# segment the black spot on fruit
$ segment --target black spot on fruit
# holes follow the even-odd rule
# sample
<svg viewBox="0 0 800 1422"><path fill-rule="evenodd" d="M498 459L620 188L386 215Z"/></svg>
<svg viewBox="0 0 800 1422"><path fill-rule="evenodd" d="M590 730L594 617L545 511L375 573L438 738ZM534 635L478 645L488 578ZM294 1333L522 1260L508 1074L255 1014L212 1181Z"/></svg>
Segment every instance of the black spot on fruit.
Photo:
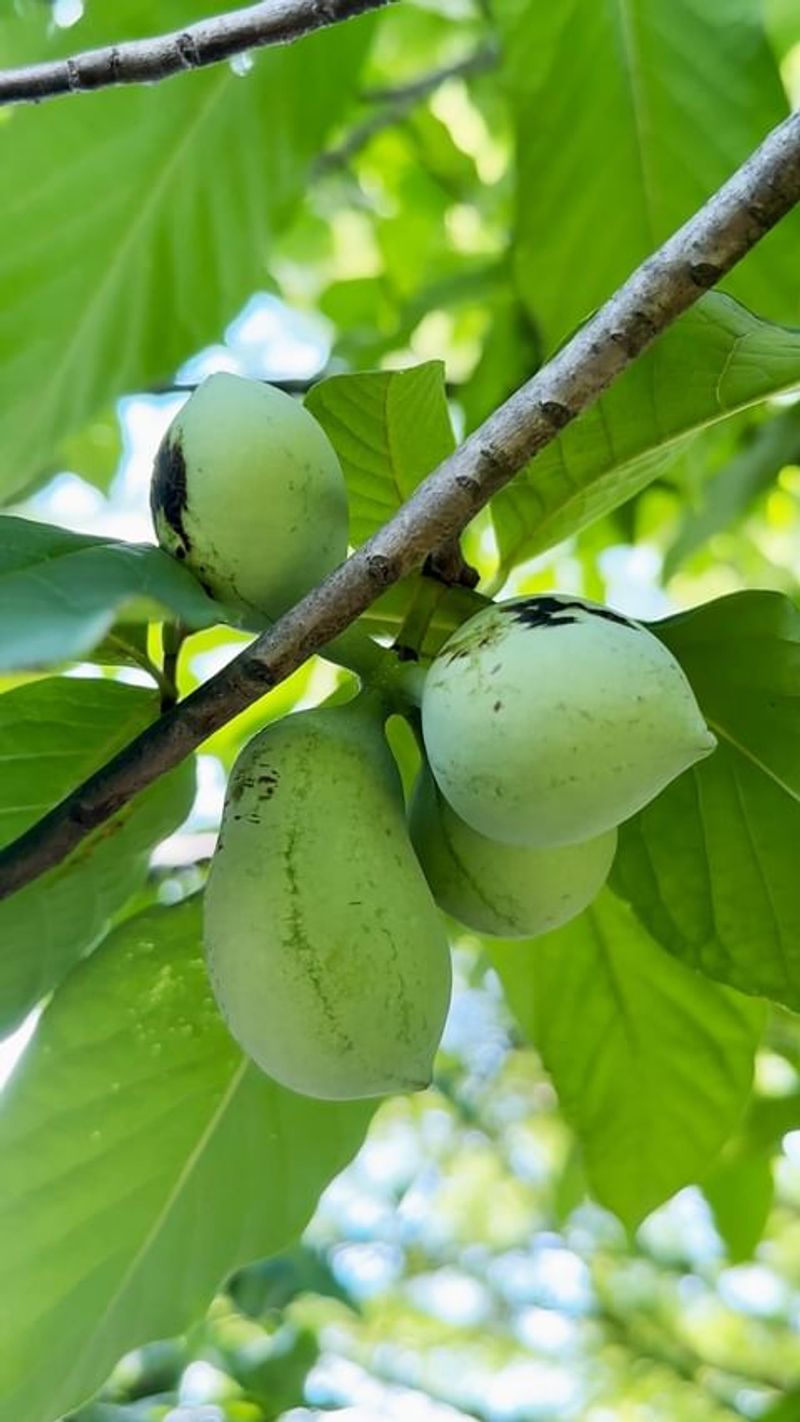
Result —
<svg viewBox="0 0 800 1422"><path fill-rule="evenodd" d="M279 776L277 771L268 771L258 776L259 795L259 799L264 800L269 800L274 793L279 781Z"/></svg>
<svg viewBox="0 0 800 1422"><path fill-rule="evenodd" d="M252 789L255 783L252 777L240 776L236 780L231 782L228 793L229 798L232 804L238 804L242 797L246 789Z"/></svg>
<svg viewBox="0 0 800 1422"><path fill-rule="evenodd" d="M596 606L588 610L581 600L569 601L547 596L536 596L513 604L499 605L499 610L504 611L516 621L524 625L534 628L563 626L576 623L579 619L575 612L589 610L592 615L637 630L637 624L608 608Z"/></svg>
<svg viewBox="0 0 800 1422"><path fill-rule="evenodd" d="M151 492L151 507L154 518L160 512L181 541L182 548L176 551L176 556L184 558L191 547L191 541L186 531L183 519L187 504L186 464L180 439L168 436L162 442L156 454Z"/></svg>

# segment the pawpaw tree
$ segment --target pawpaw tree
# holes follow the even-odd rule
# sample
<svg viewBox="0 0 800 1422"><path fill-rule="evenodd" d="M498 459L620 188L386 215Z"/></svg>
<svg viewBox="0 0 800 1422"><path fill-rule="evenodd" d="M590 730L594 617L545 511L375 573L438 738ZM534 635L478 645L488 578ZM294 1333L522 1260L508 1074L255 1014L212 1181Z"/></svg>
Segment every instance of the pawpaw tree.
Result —
<svg viewBox="0 0 800 1422"><path fill-rule="evenodd" d="M800 1178L800 420L799 13L784 0L563 0L336 0L233 7L218 0L19 0L0 21L0 142L5 176L0 265L0 1180L0 1422L247 1422L345 1409L348 1415L716 1421L800 1416L797 1350Z"/></svg>

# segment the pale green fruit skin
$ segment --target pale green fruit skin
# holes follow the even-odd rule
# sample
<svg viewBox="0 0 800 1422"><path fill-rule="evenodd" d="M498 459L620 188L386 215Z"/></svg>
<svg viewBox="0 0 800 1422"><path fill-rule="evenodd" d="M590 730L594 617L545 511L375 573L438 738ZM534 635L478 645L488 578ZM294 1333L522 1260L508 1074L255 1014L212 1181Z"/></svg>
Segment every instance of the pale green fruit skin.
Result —
<svg viewBox="0 0 800 1422"><path fill-rule="evenodd" d="M553 848L529 848L498 843L478 833L457 816L438 791L430 771L423 769L416 784L409 815L411 841L436 901L444 911L477 933L504 938L530 938L552 931L579 914L593 901L607 879L617 846L617 831L613 828L587 842Z"/></svg>
<svg viewBox="0 0 800 1422"><path fill-rule="evenodd" d="M356 703L288 716L255 737L240 754L230 779L219 846L215 852L206 889L204 931L207 960L217 1001L234 1037L267 1074L301 1094L328 1099L352 1099L422 1089L430 1083L434 1055L442 1033L451 991L450 953L444 926L409 842L398 772L383 736L382 719Z"/></svg>
<svg viewBox="0 0 800 1422"><path fill-rule="evenodd" d="M335 452L321 426L303 406L277 388L224 372L208 377L174 418L157 452L151 490L151 508L158 541L164 549L187 565L213 596L257 625L280 615L343 561L347 554L348 516L345 481Z"/></svg>
<svg viewBox="0 0 800 1422"><path fill-rule="evenodd" d="M716 741L703 720L687 679L670 651L644 627L600 606L567 595L516 598L479 612L447 642L429 671L423 694L422 719L427 756L440 790L459 816L482 835L510 844L549 848L588 840L625 821L657 795L671 780L714 749Z"/></svg>

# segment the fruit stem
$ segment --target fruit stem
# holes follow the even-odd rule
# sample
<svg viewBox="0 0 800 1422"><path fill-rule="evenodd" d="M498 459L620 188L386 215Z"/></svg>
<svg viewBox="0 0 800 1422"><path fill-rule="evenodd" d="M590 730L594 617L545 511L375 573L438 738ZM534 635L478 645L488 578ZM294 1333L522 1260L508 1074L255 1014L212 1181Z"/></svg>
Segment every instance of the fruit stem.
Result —
<svg viewBox="0 0 800 1422"><path fill-rule="evenodd" d="M356 673L364 687L377 693L392 709L403 710L409 706L419 705L425 673L419 665L401 661L394 651L382 646L358 628L350 628L328 644L322 651L325 658Z"/></svg>
<svg viewBox="0 0 800 1422"><path fill-rule="evenodd" d="M159 682L161 693L161 707L162 713L168 710L177 703L178 697L177 676L179 655L182 645L188 634L188 629L180 619L167 621L162 624L162 670Z"/></svg>

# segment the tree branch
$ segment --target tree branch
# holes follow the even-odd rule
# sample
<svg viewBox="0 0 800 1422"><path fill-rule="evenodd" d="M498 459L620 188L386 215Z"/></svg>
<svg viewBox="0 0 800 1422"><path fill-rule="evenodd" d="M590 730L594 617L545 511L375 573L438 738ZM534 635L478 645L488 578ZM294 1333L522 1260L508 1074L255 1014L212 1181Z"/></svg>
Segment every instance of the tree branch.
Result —
<svg viewBox="0 0 800 1422"><path fill-rule="evenodd" d="M0 896L8 895L53 866L133 796L189 755L213 732L284 679L351 624L389 586L422 564L429 552L455 536L497 490L605 390L662 331L735 265L800 198L800 111L787 118L705 206L644 263L556 355L498 409L426 479L393 518L322 583L226 667L148 729L0 855Z"/></svg>
<svg viewBox="0 0 800 1422"><path fill-rule="evenodd" d="M0 72L0 106L26 102L37 102L61 95L87 92L113 86L152 82L228 60L248 50L291 43L317 30L395 2L392 0L266 0L192 24L181 30L158 36L89 50L67 58Z"/></svg>
<svg viewBox="0 0 800 1422"><path fill-rule="evenodd" d="M322 153L314 166L319 173L344 165L381 132L400 123L415 106L432 94L449 79L467 77L486 72L496 66L499 60L499 52L495 44L486 44L461 60L421 75L416 79L398 87L364 90L359 97L366 103L382 105L353 128L337 146Z"/></svg>

